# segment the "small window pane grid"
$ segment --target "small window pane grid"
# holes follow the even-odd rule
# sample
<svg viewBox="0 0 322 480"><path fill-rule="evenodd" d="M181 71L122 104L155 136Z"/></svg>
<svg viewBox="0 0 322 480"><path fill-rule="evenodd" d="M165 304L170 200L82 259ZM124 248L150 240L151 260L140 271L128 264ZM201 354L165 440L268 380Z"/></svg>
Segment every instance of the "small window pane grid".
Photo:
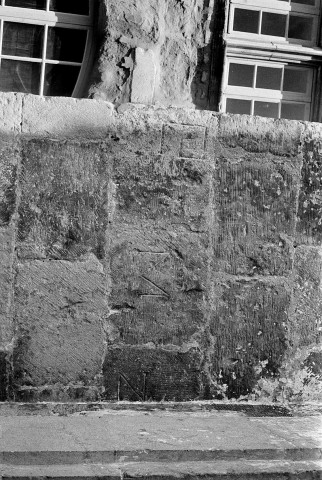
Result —
<svg viewBox="0 0 322 480"><path fill-rule="evenodd" d="M290 10L274 9L266 7L259 8L255 6L232 5L230 17L229 33L243 37L255 36L265 40L265 37L270 37L279 42L284 41L301 44L307 46L312 46L316 44L318 31L318 13L311 13L306 9L303 11L293 10L293 2ZM291 5L281 0L280 3L285 3Z"/></svg>
<svg viewBox="0 0 322 480"><path fill-rule="evenodd" d="M49 96L77 96L81 89L81 81L92 38L91 26L92 22L91 1L84 0L1 0L0 5L0 90L35 94Z"/></svg>
<svg viewBox="0 0 322 480"><path fill-rule="evenodd" d="M311 120L311 107L314 88L315 71L318 65L310 56L311 51L313 55L317 52L318 31L320 11L320 0L252 0L232 0L229 12L225 71L223 78L223 92L221 106L221 110L228 113L233 113L299 120ZM303 46L306 50L308 58L303 65L298 60L294 65L294 52L298 52ZM288 44L293 45L290 54L286 54L288 47L282 47ZM246 51L250 51L248 59ZM279 56L278 51L284 52Z"/></svg>
<svg viewBox="0 0 322 480"><path fill-rule="evenodd" d="M225 112L230 113L237 113L277 118L285 118L297 120L309 120L312 91L313 72L311 68L265 62L254 62L238 59L231 59L227 62L225 71L226 83L224 94Z"/></svg>

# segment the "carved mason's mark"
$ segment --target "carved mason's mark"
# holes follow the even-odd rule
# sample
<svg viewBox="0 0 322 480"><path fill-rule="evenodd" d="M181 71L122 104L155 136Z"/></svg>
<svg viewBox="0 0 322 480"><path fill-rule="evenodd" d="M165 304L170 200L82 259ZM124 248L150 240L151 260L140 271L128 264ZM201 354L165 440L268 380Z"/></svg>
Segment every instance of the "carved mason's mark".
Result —
<svg viewBox="0 0 322 480"><path fill-rule="evenodd" d="M167 124L163 126L161 148L161 153L176 156L180 158L194 158L199 159L204 157L205 147L206 127L197 125Z"/></svg>
<svg viewBox="0 0 322 480"><path fill-rule="evenodd" d="M159 296L163 297L165 296L168 298L170 298L170 296L165 290L160 287L154 282L145 276L144 275L140 275L140 279L141 278L151 286L157 289L158 291L158 293L140 294L141 297L152 296Z"/></svg>

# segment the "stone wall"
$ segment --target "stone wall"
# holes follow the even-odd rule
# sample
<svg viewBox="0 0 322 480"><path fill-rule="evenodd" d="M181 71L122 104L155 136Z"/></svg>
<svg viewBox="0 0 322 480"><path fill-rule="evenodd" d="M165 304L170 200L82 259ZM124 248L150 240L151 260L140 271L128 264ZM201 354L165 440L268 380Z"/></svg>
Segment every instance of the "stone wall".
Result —
<svg viewBox="0 0 322 480"><path fill-rule="evenodd" d="M170 400L245 398L264 400L314 400L321 392L321 207L321 125L253 117L221 115L205 111L124 104L117 110L105 101L45 98L3 93L0 100L6 113L1 121L0 172L0 291L0 397L18 400L97 400L101 399Z"/></svg>
<svg viewBox="0 0 322 480"><path fill-rule="evenodd" d="M125 102L170 105L217 109L219 88L223 64L222 54L223 48L222 38L225 6L222 0L100 0L95 27L96 45L96 59L87 94L93 98L108 101L118 105Z"/></svg>

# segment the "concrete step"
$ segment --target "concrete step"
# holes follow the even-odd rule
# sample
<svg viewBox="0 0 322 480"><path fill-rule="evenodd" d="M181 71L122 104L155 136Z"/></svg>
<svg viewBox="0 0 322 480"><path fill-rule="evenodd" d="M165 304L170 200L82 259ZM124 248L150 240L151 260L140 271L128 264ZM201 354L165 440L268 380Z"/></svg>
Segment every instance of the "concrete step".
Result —
<svg viewBox="0 0 322 480"><path fill-rule="evenodd" d="M202 412L116 411L107 410L97 412L60 416L0 416L0 479L75 479L126 479L130 478L150 480L200 479L217 480L221 479L248 480L259 478L263 480L307 480L322 480L322 416L306 417L251 417L241 412Z"/></svg>
<svg viewBox="0 0 322 480"><path fill-rule="evenodd" d="M322 448L314 447L308 448L293 448L275 449L271 448L233 449L213 449L209 450L195 449L147 449L142 450L134 448L130 450L79 450L15 451L5 451L1 453L1 457L3 463L17 466L22 465L26 466L51 464L56 465L101 464L109 464L117 462L143 462L147 463L158 462L171 463L195 461L200 462L225 461L252 460L259 460L268 461L272 460L295 461L301 461L318 460L322 458Z"/></svg>
<svg viewBox="0 0 322 480"><path fill-rule="evenodd" d="M221 461L209 462L194 462L190 461L169 463L159 462L143 462L99 464L57 465L42 465L24 466L0 465L3 480L76 480L93 480L97 479L116 480L132 479L159 480L178 480L182 479L197 480L201 479L214 480L249 480L253 479L268 480L322 480L322 460L293 461L281 460L247 460Z"/></svg>

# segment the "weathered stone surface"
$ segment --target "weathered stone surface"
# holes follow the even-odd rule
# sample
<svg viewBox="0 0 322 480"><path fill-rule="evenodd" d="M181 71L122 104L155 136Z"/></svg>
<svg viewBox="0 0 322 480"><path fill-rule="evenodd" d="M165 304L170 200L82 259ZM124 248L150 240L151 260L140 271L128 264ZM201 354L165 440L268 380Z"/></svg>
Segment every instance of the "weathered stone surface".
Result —
<svg viewBox="0 0 322 480"><path fill-rule="evenodd" d="M0 352L0 400L1 402L6 401L8 397L7 393L8 385L8 378L7 357L7 352L1 351Z"/></svg>
<svg viewBox="0 0 322 480"><path fill-rule="evenodd" d="M317 245L321 244L322 238L322 176L321 172L322 164L321 155L322 151L321 146L321 138L307 137L303 143L303 161L301 185L301 189L299 197L297 233L297 239L298 243Z"/></svg>
<svg viewBox="0 0 322 480"><path fill-rule="evenodd" d="M199 159L204 158L205 154L206 127L195 125L165 124L163 130L162 147L161 145L162 154L172 157L194 158Z"/></svg>
<svg viewBox="0 0 322 480"><path fill-rule="evenodd" d="M216 171L214 188L216 204L215 208L216 226L214 233L214 252L213 265L215 270L233 274L262 275L288 275L292 267L293 241L296 216L298 183L297 178L297 171L293 172L284 164L266 160L261 162L246 161L238 163L220 162Z"/></svg>
<svg viewBox="0 0 322 480"><path fill-rule="evenodd" d="M153 102L155 93L157 69L157 62L153 50L145 50L141 48L136 48L135 53L135 65L131 88L131 102L150 104Z"/></svg>
<svg viewBox="0 0 322 480"><path fill-rule="evenodd" d="M113 114L114 109L113 105L107 102L99 102L95 100L79 100L74 98L50 97L41 97L30 95L23 96L22 119L22 134L33 135L47 136L50 131L50 137L61 136L71 138L91 139L105 136L111 122L110 118Z"/></svg>
<svg viewBox="0 0 322 480"><path fill-rule="evenodd" d="M149 231L147 225L142 224L135 226L115 226L111 233L115 236L113 248L110 249L112 285L110 299L111 315L110 319L115 328L114 335L119 341L132 344L151 342L155 344L181 344L189 343L191 337L203 322L204 301L207 257L206 258L207 238L194 233L189 233L184 229L178 229L168 232L155 229Z"/></svg>
<svg viewBox="0 0 322 480"><path fill-rule="evenodd" d="M278 370L282 363L283 356L287 347L286 327L287 323L287 312L289 307L290 295L281 281L271 282L244 279L238 281L231 277L214 280L211 293L212 310L210 322L210 330L213 340L210 370L212 372L214 381L221 387L216 391L216 386L212 393L220 397L224 395L237 398L251 392L260 376L273 376L278 375Z"/></svg>
<svg viewBox="0 0 322 480"><path fill-rule="evenodd" d="M321 251L320 247L299 246L295 249L294 260L294 286L292 304L292 309L289 321L289 331L288 336L293 348L300 347L316 343L321 338L322 330L322 298L321 285L322 263Z"/></svg>
<svg viewBox="0 0 322 480"><path fill-rule="evenodd" d="M6 228L0 228L0 308L0 347L4 348L12 342L13 336L12 311L14 272L13 268L14 256L14 244L15 236L14 227Z"/></svg>
<svg viewBox="0 0 322 480"><path fill-rule="evenodd" d="M104 257L105 241L105 234L112 206L111 195L113 188L110 184L110 177L109 172L110 164L107 152L102 149L99 143L91 142L63 142L47 140L35 140L24 143L23 156L21 182L22 195L19 210L18 237L19 243L18 254L19 258L46 258L75 260L92 251L100 259Z"/></svg>
<svg viewBox="0 0 322 480"><path fill-rule="evenodd" d="M149 219L153 224L166 227L170 225L186 226L188 231L196 232L204 232L208 230L207 224L209 211L208 204L209 181L210 177L208 166L203 162L186 159L178 159L159 156L149 156L142 155L124 157L114 162L114 180L117 186L116 196L117 210L117 218L124 220L127 215L132 219L136 218Z"/></svg>
<svg viewBox="0 0 322 480"><path fill-rule="evenodd" d="M21 120L24 133L20 147L7 139L0 147L0 352L14 347L15 398L24 401L99 399L103 385L107 386L107 399L117 397L139 399L144 374L152 380L146 398L162 399L156 394L158 388L167 399L218 398L252 395L267 399L298 398L305 389L307 398L318 390L319 373L312 373L319 361L321 303L320 298L320 209L319 204L320 130L295 122L214 114L193 110L127 104L112 112L105 102L94 102L87 118L85 112L89 101L25 98ZM55 117L66 107L66 118L59 127L51 117L51 106ZM85 127L96 111L97 123L94 131ZM100 375L105 348L109 348L104 369L104 383ZM17 267L15 297L12 290L15 262ZM74 122L77 128L85 128L74 133L66 125ZM15 306L15 339L11 312L13 302ZM36 107L34 120L27 117L34 103ZM41 138L49 130L55 139ZM304 164L301 158L301 138L304 146ZM298 192L301 185L300 206L298 210ZM119 372L125 376L119 385Z"/></svg>
<svg viewBox="0 0 322 480"><path fill-rule="evenodd" d="M102 1L106 7L101 13L102 17L106 15L108 19L108 33L103 44L99 61L99 75L95 82L90 89L90 93L93 97L110 101L118 105L128 101L131 97L132 78L136 84L137 76L142 70L142 64L135 64L135 50L140 49L153 52L156 73L155 84L154 101L166 105L205 106L209 83L211 34L211 19L214 14L214 4L204 0L196 0L192 2L178 2L174 0L115 0L107 1ZM151 72L150 65L146 65L146 72L147 78Z"/></svg>
<svg viewBox="0 0 322 480"><path fill-rule="evenodd" d="M70 262L64 261L42 261L36 260L18 265L15 292L15 321L17 334L14 355L14 380L16 386L38 386L58 383L65 385L71 382L80 382L84 385L95 383L95 376L100 374L105 342L104 333L104 323L108 315L107 296L107 280L101 264L93 254L89 254L81 261Z"/></svg>
<svg viewBox="0 0 322 480"><path fill-rule="evenodd" d="M9 225L11 221L16 208L17 171L20 158L20 146L13 140L6 140L2 139L0 142L0 227L4 227Z"/></svg>
<svg viewBox="0 0 322 480"><path fill-rule="evenodd" d="M207 166L201 162L192 160L166 160L162 158L131 157L115 163L114 180L117 185L114 222L109 231L109 251L112 286L110 300L112 312L111 320L118 331L115 334L119 340L128 343L182 344L187 343L203 321L204 295L206 288L208 239L207 228L209 176Z"/></svg>
<svg viewBox="0 0 322 480"><path fill-rule="evenodd" d="M21 133L22 114L23 94L8 92L1 92L0 99L0 132L5 135L10 134L17 134Z"/></svg>
<svg viewBox="0 0 322 480"><path fill-rule="evenodd" d="M5 347L12 341L13 333L11 305L12 305L12 293L14 273L13 270L15 239L15 220L14 216L17 205L17 170L20 156L20 152L19 148L15 142L7 140L0 142L0 293L0 347Z"/></svg>
<svg viewBox="0 0 322 480"><path fill-rule="evenodd" d="M274 155L291 156L295 157L299 154L299 150L301 143L301 136L305 128L303 124L299 122L292 122L282 119L278 120L270 118L266 118L255 116L225 114L220 116L220 124L217 148L220 152L221 147L223 155L227 155L233 159L249 156L249 153L256 153L258 159L261 158L260 153L270 153ZM283 159L287 162L287 158Z"/></svg>
<svg viewBox="0 0 322 480"><path fill-rule="evenodd" d="M200 354L194 349L184 352L144 346L139 347L127 346L116 346L108 349L105 359L103 369L105 392L105 399L144 400L173 400L180 401L198 398L200 391Z"/></svg>

